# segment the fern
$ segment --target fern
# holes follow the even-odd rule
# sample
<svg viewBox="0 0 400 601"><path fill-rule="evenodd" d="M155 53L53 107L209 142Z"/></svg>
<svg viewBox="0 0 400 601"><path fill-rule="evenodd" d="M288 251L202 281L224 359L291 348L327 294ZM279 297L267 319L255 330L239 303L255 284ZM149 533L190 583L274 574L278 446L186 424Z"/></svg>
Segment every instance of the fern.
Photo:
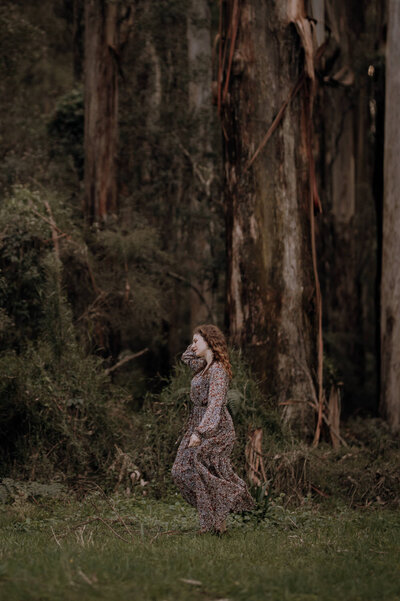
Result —
<svg viewBox="0 0 400 601"><path fill-rule="evenodd" d="M229 389L227 395L227 405L232 417L236 416L240 409L242 405L244 397L243 393L236 389Z"/></svg>

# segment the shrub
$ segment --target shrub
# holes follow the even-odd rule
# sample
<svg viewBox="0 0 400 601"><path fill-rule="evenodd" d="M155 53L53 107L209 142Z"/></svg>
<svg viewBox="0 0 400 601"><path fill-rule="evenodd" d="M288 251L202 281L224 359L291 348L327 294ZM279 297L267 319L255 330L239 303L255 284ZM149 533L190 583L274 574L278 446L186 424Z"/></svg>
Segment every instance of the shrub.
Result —
<svg viewBox="0 0 400 601"><path fill-rule="evenodd" d="M25 190L17 190L15 196L5 203L0 213L0 228L3 233L2 242L0 293L0 323L3 334L3 349L0 355L0 369L3 376L0 382L0 442L1 476L72 478L93 474L103 478L108 477L107 467L113 459L115 444L120 444L129 425L124 405L125 393L113 385L105 374L100 359L86 354L78 343L70 309L62 289L62 266L53 248L50 224L32 209L33 196Z"/></svg>
<svg viewBox="0 0 400 601"><path fill-rule="evenodd" d="M134 430L138 433L133 438L131 453L144 476L149 482L148 488L158 496L164 495L172 486L170 472L180 441L185 429L185 423L190 411L190 382L193 374L187 366L178 359L169 378L164 379L165 384L160 393L147 392L142 410L133 416ZM245 449L248 433L258 427L263 427L267 444L278 444L286 438L278 411L274 407L271 399L267 399L263 396L253 375L241 352L230 349L230 355L233 371L233 378L228 394L228 406L234 421L237 439L232 459L236 468L241 475L245 477Z"/></svg>

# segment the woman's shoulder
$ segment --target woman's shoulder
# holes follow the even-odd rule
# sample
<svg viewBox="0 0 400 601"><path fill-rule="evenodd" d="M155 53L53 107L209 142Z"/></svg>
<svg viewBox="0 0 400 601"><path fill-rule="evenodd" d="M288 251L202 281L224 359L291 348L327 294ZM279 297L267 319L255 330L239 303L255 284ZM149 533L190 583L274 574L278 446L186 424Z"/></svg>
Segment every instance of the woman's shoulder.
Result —
<svg viewBox="0 0 400 601"><path fill-rule="evenodd" d="M210 366L210 372L213 373L225 373L227 374L226 368L224 366L222 362L218 361L213 361L213 362Z"/></svg>

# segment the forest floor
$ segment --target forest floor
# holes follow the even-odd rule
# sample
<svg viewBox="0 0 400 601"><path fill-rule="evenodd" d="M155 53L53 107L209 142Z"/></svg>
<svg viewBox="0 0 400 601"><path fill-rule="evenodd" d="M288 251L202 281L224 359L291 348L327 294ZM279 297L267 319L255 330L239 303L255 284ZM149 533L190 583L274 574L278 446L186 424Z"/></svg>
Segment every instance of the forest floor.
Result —
<svg viewBox="0 0 400 601"><path fill-rule="evenodd" d="M142 497L104 496L100 493L78 501L72 497L28 501L22 498L0 506L0 599L10 601L67 601L101 599L113 601L125 600L258 601L400 601L400 511L377 506L355 509L343 504L317 505L306 502L302 507L288 509L279 504L279 498L272 500L264 511L229 517L229 531L221 537L209 534L199 536L196 512L176 495L162 501Z"/></svg>

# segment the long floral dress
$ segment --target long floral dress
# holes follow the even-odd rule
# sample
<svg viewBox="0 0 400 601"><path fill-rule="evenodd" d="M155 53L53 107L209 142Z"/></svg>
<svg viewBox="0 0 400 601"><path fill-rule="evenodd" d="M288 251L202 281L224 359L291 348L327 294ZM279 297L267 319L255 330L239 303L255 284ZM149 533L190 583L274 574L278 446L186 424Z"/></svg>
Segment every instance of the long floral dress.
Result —
<svg viewBox="0 0 400 601"><path fill-rule="evenodd" d="M203 375L202 370L206 365L206 360L196 357L191 344L182 355L182 360L196 372L191 382L190 398L193 403L186 431L180 444L172 470L172 477L185 499L198 510L200 526L202 530L220 530L229 511L235 512L252 509L254 502L247 489L245 482L234 473L230 461L230 456L235 440L235 432L231 417L226 407L229 376L220 362L214 361ZM200 436L201 442L199 446L188 448L190 438L194 431Z"/></svg>

